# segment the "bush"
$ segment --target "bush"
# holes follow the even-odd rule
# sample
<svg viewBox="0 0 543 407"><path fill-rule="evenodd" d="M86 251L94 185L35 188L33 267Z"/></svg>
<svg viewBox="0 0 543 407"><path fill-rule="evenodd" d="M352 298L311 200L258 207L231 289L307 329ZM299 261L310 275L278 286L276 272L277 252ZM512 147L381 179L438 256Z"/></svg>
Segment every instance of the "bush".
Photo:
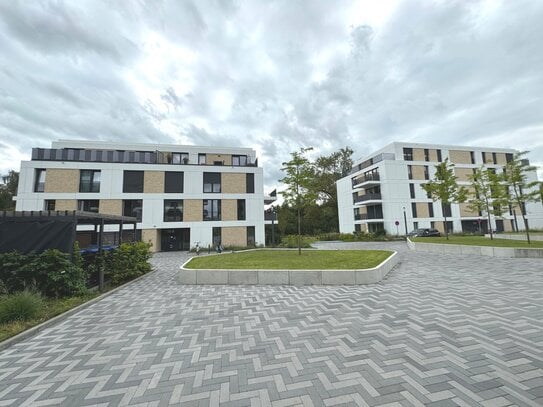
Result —
<svg viewBox="0 0 543 407"><path fill-rule="evenodd" d="M281 237L281 241L278 245L278 247L293 248L298 248L298 235L288 235ZM301 236L301 248L310 248L312 243L316 240L314 237L306 236Z"/></svg>
<svg viewBox="0 0 543 407"><path fill-rule="evenodd" d="M151 271L151 266L148 261L151 257L150 244L143 242L135 242L133 243L124 243L120 245L118 249L112 252L105 257L105 274L110 278L112 283L116 285L132 279Z"/></svg>
<svg viewBox="0 0 543 407"><path fill-rule="evenodd" d="M38 317L43 308L44 304L40 295L26 290L5 297L0 300L0 323L6 323L14 321L25 321Z"/></svg>

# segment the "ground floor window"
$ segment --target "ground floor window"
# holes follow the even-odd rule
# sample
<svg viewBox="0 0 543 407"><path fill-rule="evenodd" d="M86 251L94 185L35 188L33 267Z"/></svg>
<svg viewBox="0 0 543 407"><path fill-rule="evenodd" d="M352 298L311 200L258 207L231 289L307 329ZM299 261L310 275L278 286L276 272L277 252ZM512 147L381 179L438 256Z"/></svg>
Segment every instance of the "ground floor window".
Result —
<svg viewBox="0 0 543 407"><path fill-rule="evenodd" d="M213 227L212 230L212 238L213 246L216 246L222 244L222 232L220 227Z"/></svg>
<svg viewBox="0 0 543 407"><path fill-rule="evenodd" d="M44 203L44 210L47 211L54 211L56 206L56 201L54 200L45 200Z"/></svg>
<svg viewBox="0 0 543 407"><path fill-rule="evenodd" d="M247 246L255 246L256 244L255 231L255 227L253 226L248 226L247 229Z"/></svg>
<svg viewBox="0 0 543 407"><path fill-rule="evenodd" d="M99 200L78 200L78 209L79 211L92 212L98 213L99 211Z"/></svg>
<svg viewBox="0 0 543 407"><path fill-rule="evenodd" d="M141 199L139 200L123 200L123 216L136 217L137 221L141 223L142 217L142 201Z"/></svg>

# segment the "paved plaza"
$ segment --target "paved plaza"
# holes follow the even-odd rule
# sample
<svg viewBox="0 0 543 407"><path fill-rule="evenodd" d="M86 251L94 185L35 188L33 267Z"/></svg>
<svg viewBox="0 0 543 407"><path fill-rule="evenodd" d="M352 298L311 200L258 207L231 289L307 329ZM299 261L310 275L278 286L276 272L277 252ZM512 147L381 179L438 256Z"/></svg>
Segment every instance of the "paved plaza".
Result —
<svg viewBox="0 0 543 407"><path fill-rule="evenodd" d="M404 243L385 244L400 251L402 262L382 283L366 286L303 287L285 286L182 286L176 282L176 271L187 255L178 253L158 253L152 260L158 271L126 287L31 338L0 352L0 406L86 405L197 406L333 406L338 405L381 406L543 406L543 260L533 259L504 259L431 254L406 251ZM342 248L373 247L377 244L330 244L322 247Z"/></svg>

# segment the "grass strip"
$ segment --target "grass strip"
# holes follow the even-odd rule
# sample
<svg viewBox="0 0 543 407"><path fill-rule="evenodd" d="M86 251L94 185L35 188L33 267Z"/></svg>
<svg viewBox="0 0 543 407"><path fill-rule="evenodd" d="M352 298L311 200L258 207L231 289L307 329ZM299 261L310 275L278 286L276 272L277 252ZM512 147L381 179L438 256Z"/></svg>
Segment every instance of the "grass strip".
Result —
<svg viewBox="0 0 543 407"><path fill-rule="evenodd" d="M492 240L488 238L480 236L449 236L449 241L444 237L425 237L411 238L411 240L415 242L426 243L453 244L463 245L484 246L501 247L524 248L543 248L543 241L532 241L530 245L525 241L520 240L504 239L495 238Z"/></svg>

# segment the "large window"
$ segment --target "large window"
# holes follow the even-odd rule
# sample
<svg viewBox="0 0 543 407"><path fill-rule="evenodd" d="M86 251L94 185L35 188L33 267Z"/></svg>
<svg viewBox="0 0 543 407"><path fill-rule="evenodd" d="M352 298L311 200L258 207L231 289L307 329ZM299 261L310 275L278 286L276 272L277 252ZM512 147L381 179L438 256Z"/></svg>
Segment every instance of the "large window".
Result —
<svg viewBox="0 0 543 407"><path fill-rule="evenodd" d="M189 154L187 153L172 153L171 160L172 158L172 164L188 164L189 160Z"/></svg>
<svg viewBox="0 0 543 407"><path fill-rule="evenodd" d="M410 197L413 199L415 199L415 185L412 183L409 184L410 193Z"/></svg>
<svg viewBox="0 0 543 407"><path fill-rule="evenodd" d="M140 199L138 200L123 200L123 216L135 217L139 223L142 219L142 200Z"/></svg>
<svg viewBox="0 0 543 407"><path fill-rule="evenodd" d="M254 246L256 245L255 232L255 227L253 226L248 226L247 229L247 246Z"/></svg>
<svg viewBox="0 0 543 407"><path fill-rule="evenodd" d="M247 164L247 156L245 155L233 155L232 158L232 165L235 166L246 166Z"/></svg>
<svg viewBox="0 0 543 407"><path fill-rule="evenodd" d="M46 177L46 169L36 169L35 171L34 192L44 192L45 181Z"/></svg>
<svg viewBox="0 0 543 407"><path fill-rule="evenodd" d="M100 170L81 170L80 175L79 192L100 192L100 188L101 172Z"/></svg>
<svg viewBox="0 0 543 407"><path fill-rule="evenodd" d="M246 193L254 193L255 189L254 184L254 173L247 173L246 176Z"/></svg>
<svg viewBox="0 0 543 407"><path fill-rule="evenodd" d="M403 153L405 162L406 161L413 161L413 149L411 148L403 148Z"/></svg>
<svg viewBox="0 0 543 407"><path fill-rule="evenodd" d="M213 227L212 230L212 238L213 246L217 246L217 245L221 244L222 237L221 228L219 227Z"/></svg>
<svg viewBox="0 0 543 407"><path fill-rule="evenodd" d="M208 200L203 200L203 221L221 221L221 201L216 199L210 199Z"/></svg>
<svg viewBox="0 0 543 407"><path fill-rule="evenodd" d="M78 200L78 209L79 211L92 212L98 213L99 211L99 200Z"/></svg>
<svg viewBox="0 0 543 407"><path fill-rule="evenodd" d="M44 203L44 210L47 211L53 211L55 210L56 202L55 200L45 200Z"/></svg>
<svg viewBox="0 0 543 407"><path fill-rule="evenodd" d="M246 207L245 200L243 199L238 199L237 202L237 220L246 220Z"/></svg>
<svg viewBox="0 0 543 407"><path fill-rule="evenodd" d="M412 216L413 218L417 218L418 217L417 214L417 207L415 202L413 202L411 203L412 209Z"/></svg>
<svg viewBox="0 0 543 407"><path fill-rule="evenodd" d="M442 204L442 208L443 216L448 217L452 217L452 213L451 206L450 204Z"/></svg>
<svg viewBox="0 0 543 407"><path fill-rule="evenodd" d="M203 193L221 193L221 173L208 173L204 172L203 177Z"/></svg>
<svg viewBox="0 0 543 407"><path fill-rule="evenodd" d="M164 222L178 222L183 220L183 200L164 200Z"/></svg>
<svg viewBox="0 0 543 407"><path fill-rule="evenodd" d="M123 193L142 193L144 188L144 171L131 171L125 170L123 178Z"/></svg>
<svg viewBox="0 0 543 407"><path fill-rule="evenodd" d="M413 179L412 167L411 165L407 165L408 177L409 180Z"/></svg>
<svg viewBox="0 0 543 407"><path fill-rule="evenodd" d="M183 193L184 183L184 172L165 172L165 193Z"/></svg>
<svg viewBox="0 0 543 407"><path fill-rule="evenodd" d="M201 165L205 165L206 163L206 154L201 153L199 154L198 155L198 164Z"/></svg>
<svg viewBox="0 0 543 407"><path fill-rule="evenodd" d="M433 203L429 202L431 203L428 203L428 207L429 217L432 217L433 219L434 216Z"/></svg>

